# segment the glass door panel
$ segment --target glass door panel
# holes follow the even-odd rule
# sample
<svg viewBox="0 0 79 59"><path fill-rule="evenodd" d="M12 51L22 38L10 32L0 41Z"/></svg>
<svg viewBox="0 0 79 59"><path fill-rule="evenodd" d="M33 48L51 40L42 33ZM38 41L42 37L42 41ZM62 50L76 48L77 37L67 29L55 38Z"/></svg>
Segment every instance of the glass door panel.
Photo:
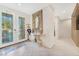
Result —
<svg viewBox="0 0 79 59"><path fill-rule="evenodd" d="M3 13L2 14L2 43L6 43L14 41L13 40L13 16L11 14Z"/></svg>
<svg viewBox="0 0 79 59"><path fill-rule="evenodd" d="M19 25L20 33L19 37L20 39L24 39L25 37L25 18L21 17L19 17Z"/></svg>

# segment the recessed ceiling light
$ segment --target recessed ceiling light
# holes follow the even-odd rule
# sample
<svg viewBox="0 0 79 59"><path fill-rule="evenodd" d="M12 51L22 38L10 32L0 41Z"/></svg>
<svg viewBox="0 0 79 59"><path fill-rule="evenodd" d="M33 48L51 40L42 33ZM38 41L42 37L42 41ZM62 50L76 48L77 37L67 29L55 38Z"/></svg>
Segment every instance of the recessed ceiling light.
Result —
<svg viewBox="0 0 79 59"><path fill-rule="evenodd" d="M19 3L16 5L20 6L23 4Z"/></svg>
<svg viewBox="0 0 79 59"><path fill-rule="evenodd" d="M63 12L64 13L66 13L65 9Z"/></svg>

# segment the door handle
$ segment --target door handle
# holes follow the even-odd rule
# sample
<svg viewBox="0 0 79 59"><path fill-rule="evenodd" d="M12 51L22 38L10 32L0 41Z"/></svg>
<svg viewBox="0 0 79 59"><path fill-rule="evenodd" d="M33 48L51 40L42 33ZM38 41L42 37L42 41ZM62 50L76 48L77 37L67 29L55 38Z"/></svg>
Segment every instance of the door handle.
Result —
<svg viewBox="0 0 79 59"><path fill-rule="evenodd" d="M16 29L13 30L16 31Z"/></svg>

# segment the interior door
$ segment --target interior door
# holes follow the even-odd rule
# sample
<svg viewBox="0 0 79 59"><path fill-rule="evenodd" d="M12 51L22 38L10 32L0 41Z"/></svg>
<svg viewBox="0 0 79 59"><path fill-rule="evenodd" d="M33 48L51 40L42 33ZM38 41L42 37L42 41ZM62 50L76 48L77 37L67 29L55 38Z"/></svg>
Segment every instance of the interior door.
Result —
<svg viewBox="0 0 79 59"><path fill-rule="evenodd" d="M6 13L2 13L2 43L5 44L3 43L8 43L13 41L13 15Z"/></svg>

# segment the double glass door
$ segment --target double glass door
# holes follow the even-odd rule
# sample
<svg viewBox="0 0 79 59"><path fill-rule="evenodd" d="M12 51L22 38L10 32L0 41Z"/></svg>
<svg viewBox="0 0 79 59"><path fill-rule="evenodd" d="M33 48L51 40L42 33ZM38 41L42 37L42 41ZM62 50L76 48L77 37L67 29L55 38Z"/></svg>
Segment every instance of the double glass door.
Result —
<svg viewBox="0 0 79 59"><path fill-rule="evenodd" d="M10 43L10 42L13 42L14 40L17 40L17 38L15 36L17 36L18 37L18 40L25 39L25 18L24 17L18 17L18 22L16 20L15 18L14 19L12 14L5 13L3 12L0 14L1 18L0 18L0 45L5 44L5 43ZM15 28L16 30L17 31L17 26L19 26L19 36L16 35L17 32L15 32L15 30L13 31L13 28ZM15 27L13 27L13 25L16 25ZM15 20L15 21L14 20ZM19 22L19 23L18 23ZM16 24L15 24L16 23ZM17 24L17 25L16 25Z"/></svg>

